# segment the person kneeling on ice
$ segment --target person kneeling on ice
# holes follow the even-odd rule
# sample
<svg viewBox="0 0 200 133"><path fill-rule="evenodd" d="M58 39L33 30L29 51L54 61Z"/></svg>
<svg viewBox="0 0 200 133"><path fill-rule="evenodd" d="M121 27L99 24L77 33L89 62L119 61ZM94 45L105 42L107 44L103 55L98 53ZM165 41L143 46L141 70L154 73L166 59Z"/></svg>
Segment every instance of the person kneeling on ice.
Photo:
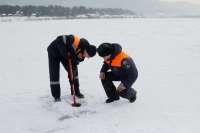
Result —
<svg viewBox="0 0 200 133"><path fill-rule="evenodd" d="M68 76L71 88L71 93L73 96L73 91L72 87L74 87L75 96L79 98L84 98L84 96L80 91L79 86L78 69L77 65L81 62L84 61L85 57L88 58L95 56L96 52L96 48L94 45L90 45L88 41L86 39L82 38L81 39L78 37L74 35L63 35L59 36L48 46L47 51L48 51L49 67L50 83L51 93L55 100L56 101L60 101L60 92L60 83L59 81L60 61L68 73ZM73 78L71 78L71 75L73 75ZM69 73L71 72L72 74Z"/></svg>
<svg viewBox="0 0 200 133"><path fill-rule="evenodd" d="M135 64L132 58L124 52L123 53L122 48L119 44L113 43L102 43L97 49L97 51L100 57L103 57L104 61L104 63L101 69L100 74L100 78L104 89L108 98L105 103L110 103L116 100L119 100L119 96L128 99L131 103L135 101L136 99L136 91L132 88L131 87L132 85L136 80L138 76L138 72ZM121 81L121 82L117 88L115 86L112 81ZM108 70L111 69L111 71Z"/></svg>

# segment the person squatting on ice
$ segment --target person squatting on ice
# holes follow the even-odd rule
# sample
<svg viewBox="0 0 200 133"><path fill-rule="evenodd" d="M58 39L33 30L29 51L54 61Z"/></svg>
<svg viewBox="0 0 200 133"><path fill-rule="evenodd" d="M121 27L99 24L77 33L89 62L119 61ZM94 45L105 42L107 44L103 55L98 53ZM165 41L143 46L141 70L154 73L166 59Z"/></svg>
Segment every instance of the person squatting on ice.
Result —
<svg viewBox="0 0 200 133"><path fill-rule="evenodd" d="M96 48L95 46L90 44L87 40L83 38L79 38L78 36L72 35L60 35L48 46L47 51L48 51L49 69L50 83L51 93L56 102L61 100L60 98L61 94L60 81L60 64L61 62L65 69L68 73L69 82L71 87L71 95L73 95L72 84L74 84L75 95L79 98L84 98L84 96L80 91L79 85L78 70L78 64L83 61L84 61L85 58L89 58L95 56L96 52ZM72 64L72 73L74 78L72 82L69 74L70 72L70 66L68 65Z"/></svg>
<svg viewBox="0 0 200 133"><path fill-rule="evenodd" d="M103 87L108 98L105 103L110 103L120 99L119 96L128 99L131 103L135 101L136 99L136 91L132 88L131 87L136 80L138 76L138 71L134 62L132 58L122 50L122 48L119 44L111 43L102 43L97 49L98 55L104 59L104 61L100 73L100 77ZM121 81L121 82L117 88L115 86L113 82L114 81Z"/></svg>

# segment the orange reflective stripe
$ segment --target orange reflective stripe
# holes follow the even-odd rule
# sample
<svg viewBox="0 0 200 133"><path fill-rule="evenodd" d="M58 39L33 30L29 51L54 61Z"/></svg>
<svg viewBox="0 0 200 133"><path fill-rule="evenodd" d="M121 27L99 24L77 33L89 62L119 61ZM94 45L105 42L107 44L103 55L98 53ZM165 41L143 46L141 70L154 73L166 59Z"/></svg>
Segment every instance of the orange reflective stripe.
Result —
<svg viewBox="0 0 200 133"><path fill-rule="evenodd" d="M80 42L80 38L78 36L74 35L74 42L73 43L76 49L78 48Z"/></svg>
<svg viewBox="0 0 200 133"><path fill-rule="evenodd" d="M112 60L111 65L111 66L116 67L121 67L121 64L122 60L129 57L126 53L122 51L123 52L121 52Z"/></svg>

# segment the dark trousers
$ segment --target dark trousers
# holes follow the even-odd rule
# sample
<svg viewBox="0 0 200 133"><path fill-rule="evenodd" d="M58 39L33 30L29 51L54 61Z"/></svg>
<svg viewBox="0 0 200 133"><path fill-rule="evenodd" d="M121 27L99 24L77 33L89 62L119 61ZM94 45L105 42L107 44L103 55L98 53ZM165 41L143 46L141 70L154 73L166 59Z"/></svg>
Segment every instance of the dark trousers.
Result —
<svg viewBox="0 0 200 133"><path fill-rule="evenodd" d="M115 98L120 96L124 98L129 99L134 96L135 92L135 91L132 87L131 89L132 84L136 81L137 77L137 75L131 75L131 77L127 77L127 79L125 79L119 76L116 76L112 71L110 72L106 72L105 75L105 79L101 80L102 84L108 98ZM117 92L116 88L113 82L114 81L121 81L126 87L126 89L120 92ZM126 85L127 83L128 80L128 86Z"/></svg>
<svg viewBox="0 0 200 133"><path fill-rule="evenodd" d="M62 64L67 72L68 72L68 76L69 82L71 86L71 95L72 93L72 81L70 80L69 69L69 64L68 59L64 58L62 54L52 45L48 47L47 51L48 51L49 69L50 83L51 93L54 98L60 98L61 93L59 79L60 81L60 63L62 63ZM72 64L72 68L74 80L74 86L76 94L80 93L79 87L78 70L77 66L73 66ZM55 41L51 43L56 43L56 41ZM64 46L63 48L65 48ZM67 54L66 55L67 57Z"/></svg>

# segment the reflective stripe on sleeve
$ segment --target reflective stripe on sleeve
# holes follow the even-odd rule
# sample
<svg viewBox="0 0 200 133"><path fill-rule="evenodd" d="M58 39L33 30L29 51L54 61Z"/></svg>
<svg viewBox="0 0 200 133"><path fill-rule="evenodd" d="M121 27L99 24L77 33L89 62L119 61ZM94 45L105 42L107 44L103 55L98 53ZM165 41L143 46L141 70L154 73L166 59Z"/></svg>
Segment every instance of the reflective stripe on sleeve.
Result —
<svg viewBox="0 0 200 133"><path fill-rule="evenodd" d="M50 85L59 85L61 83L58 81L50 81Z"/></svg>
<svg viewBox="0 0 200 133"><path fill-rule="evenodd" d="M66 36L64 35L62 36L64 44L66 44Z"/></svg>

